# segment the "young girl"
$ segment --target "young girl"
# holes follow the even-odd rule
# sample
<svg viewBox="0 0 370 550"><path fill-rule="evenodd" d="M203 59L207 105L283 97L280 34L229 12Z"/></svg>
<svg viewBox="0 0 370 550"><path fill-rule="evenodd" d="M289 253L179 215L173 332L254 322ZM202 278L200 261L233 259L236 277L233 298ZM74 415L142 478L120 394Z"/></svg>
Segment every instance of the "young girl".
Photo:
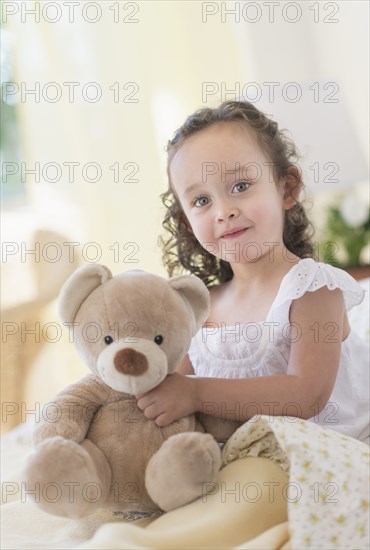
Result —
<svg viewBox="0 0 370 550"><path fill-rule="evenodd" d="M215 109L203 108L190 116L168 144L168 165L169 189L162 197L168 209L163 225L173 236L163 241L165 262L170 276L181 266L202 279L210 289L211 311L207 321L193 339L187 356L176 373L168 377L155 389L139 397L138 406L161 427L197 410L223 418L246 421L257 414L280 415L309 419L363 441L369 442L369 420L368 345L350 329L346 311L362 301L364 292L361 286L344 271L314 260L311 227L299 198L303 185L299 169L294 161L297 157L294 144L278 129L278 125L249 103L227 101Z"/></svg>

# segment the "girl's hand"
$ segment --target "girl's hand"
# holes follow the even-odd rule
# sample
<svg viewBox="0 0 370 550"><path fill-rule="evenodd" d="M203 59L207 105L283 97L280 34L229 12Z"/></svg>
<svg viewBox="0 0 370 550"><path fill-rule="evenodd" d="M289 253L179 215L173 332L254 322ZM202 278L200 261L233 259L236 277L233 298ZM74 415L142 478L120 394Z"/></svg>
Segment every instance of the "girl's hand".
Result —
<svg viewBox="0 0 370 550"><path fill-rule="evenodd" d="M193 413L197 410L195 385L197 381L193 378L186 377L176 372L166 377L155 389L143 394L137 395L138 400L137 404L147 418L153 419L158 426L164 427L183 417Z"/></svg>

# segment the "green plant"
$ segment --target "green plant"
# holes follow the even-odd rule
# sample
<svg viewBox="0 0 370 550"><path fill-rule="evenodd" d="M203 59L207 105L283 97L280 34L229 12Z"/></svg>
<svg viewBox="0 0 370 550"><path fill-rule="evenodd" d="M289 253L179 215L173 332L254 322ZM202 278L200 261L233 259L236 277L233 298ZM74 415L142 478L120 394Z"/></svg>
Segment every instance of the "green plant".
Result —
<svg viewBox="0 0 370 550"><path fill-rule="evenodd" d="M334 203L328 209L326 223L323 233L322 244L324 245L329 242L333 243L333 248L334 252L327 260L327 262L337 266L348 267L358 266L364 263L361 258L361 254L365 247L369 245L370 239L370 213L368 195L368 184L358 186L336 196ZM340 252L339 257L335 252Z"/></svg>

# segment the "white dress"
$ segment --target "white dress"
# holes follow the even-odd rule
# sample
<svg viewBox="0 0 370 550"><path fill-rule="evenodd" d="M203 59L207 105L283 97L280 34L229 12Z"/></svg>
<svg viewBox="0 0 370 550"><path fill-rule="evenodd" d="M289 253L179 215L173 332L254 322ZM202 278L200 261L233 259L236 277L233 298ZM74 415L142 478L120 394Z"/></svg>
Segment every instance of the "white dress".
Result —
<svg viewBox="0 0 370 550"><path fill-rule="evenodd" d="M289 323L289 313L292 300L300 298L306 291L313 292L325 286L332 290L338 288L342 290L347 311L362 301L365 291L351 276L341 269L308 258L299 260L283 278L278 292L264 322L242 324L238 323L234 326L217 325L202 327L193 338L188 354L196 376L224 378L248 378L258 376L282 375L287 373L291 342L299 339L300 328ZM334 388L326 406L318 415L314 408L310 420L365 442L369 443L369 344L352 330L342 343L340 364ZM317 333L322 327L312 327L313 337L328 340L340 337L335 331L334 323L321 333ZM291 405L287 405L284 415L295 417L300 415L296 413L298 405L292 395Z"/></svg>

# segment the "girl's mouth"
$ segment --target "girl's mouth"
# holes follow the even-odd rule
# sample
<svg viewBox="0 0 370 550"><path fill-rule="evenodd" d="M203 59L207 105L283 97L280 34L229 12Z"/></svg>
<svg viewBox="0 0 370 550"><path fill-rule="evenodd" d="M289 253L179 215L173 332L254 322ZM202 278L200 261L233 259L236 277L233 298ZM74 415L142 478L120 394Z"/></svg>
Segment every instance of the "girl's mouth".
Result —
<svg viewBox="0 0 370 550"><path fill-rule="evenodd" d="M234 232L225 234L220 238L227 239L231 239L236 238L242 235L246 232L248 228L242 228L244 229L237 230Z"/></svg>

